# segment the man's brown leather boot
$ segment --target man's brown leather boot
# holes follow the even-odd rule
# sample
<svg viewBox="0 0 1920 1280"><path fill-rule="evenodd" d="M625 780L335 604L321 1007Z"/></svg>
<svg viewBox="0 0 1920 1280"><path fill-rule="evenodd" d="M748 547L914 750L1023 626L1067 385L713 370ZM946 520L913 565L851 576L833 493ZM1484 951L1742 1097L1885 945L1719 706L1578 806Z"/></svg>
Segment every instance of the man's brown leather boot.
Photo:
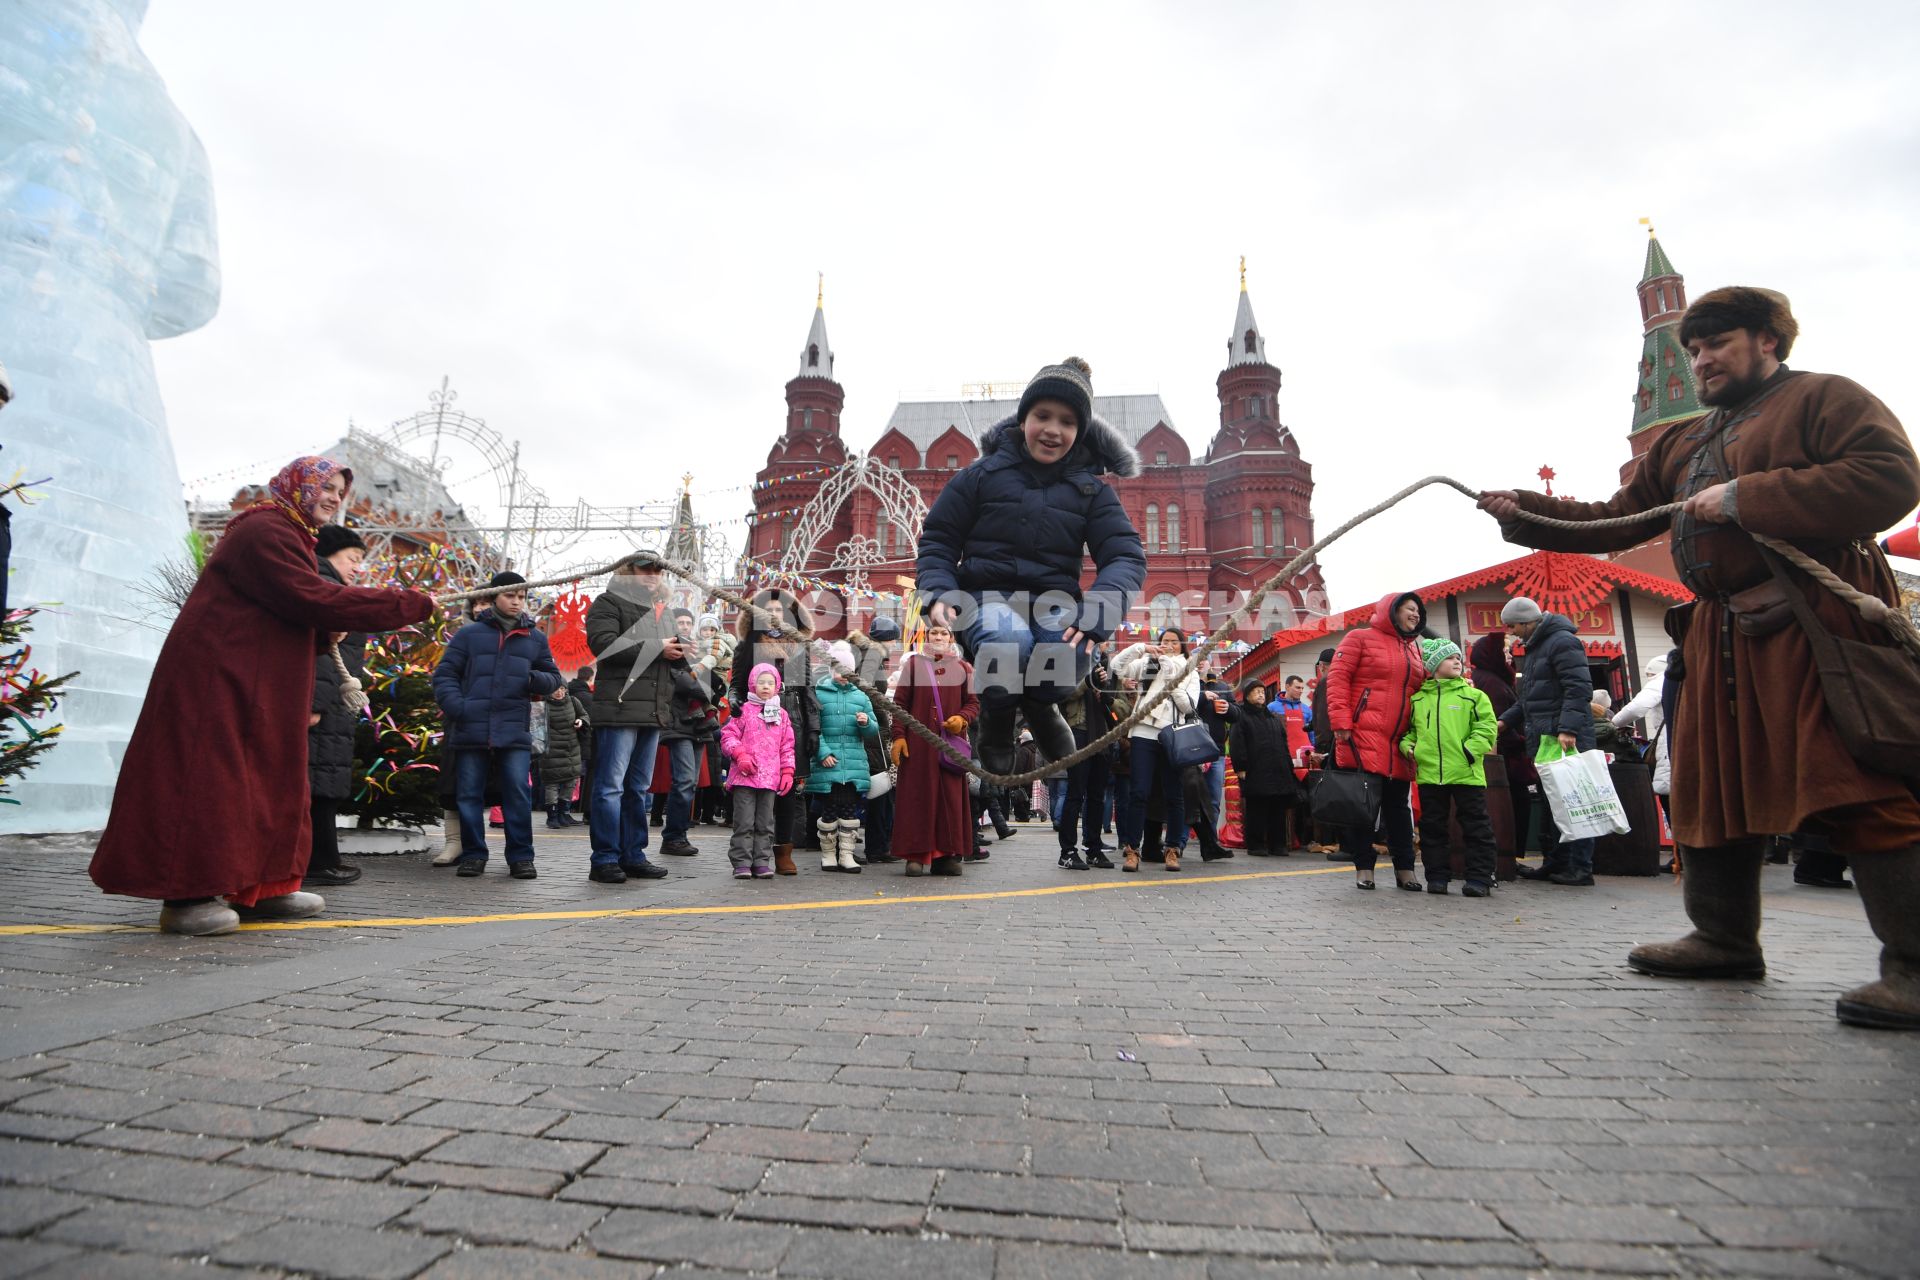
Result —
<svg viewBox="0 0 1920 1280"><path fill-rule="evenodd" d="M1765 963L1760 945L1762 844L1758 841L1744 841L1719 847L1686 850L1682 886L1685 911L1696 929L1685 937L1672 942L1645 944L1630 951L1628 966L1654 976L1689 978L1755 978L1765 976Z"/></svg>

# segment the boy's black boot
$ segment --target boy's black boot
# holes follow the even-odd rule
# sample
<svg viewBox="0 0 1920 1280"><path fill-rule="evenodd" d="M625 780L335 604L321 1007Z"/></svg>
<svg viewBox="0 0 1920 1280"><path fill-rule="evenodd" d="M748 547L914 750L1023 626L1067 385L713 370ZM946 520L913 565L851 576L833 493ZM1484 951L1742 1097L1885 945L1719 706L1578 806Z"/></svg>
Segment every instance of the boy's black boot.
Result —
<svg viewBox="0 0 1920 1280"><path fill-rule="evenodd" d="M1077 748L1072 729L1066 722L1057 703L1047 702L1032 698L1024 698L1021 704L1021 710L1033 735L1034 744L1046 761L1052 762L1064 759Z"/></svg>
<svg viewBox="0 0 1920 1280"><path fill-rule="evenodd" d="M1017 706L983 708L979 717L979 734L977 748L980 763L988 772L1000 775L1012 774L1015 764L1015 731Z"/></svg>

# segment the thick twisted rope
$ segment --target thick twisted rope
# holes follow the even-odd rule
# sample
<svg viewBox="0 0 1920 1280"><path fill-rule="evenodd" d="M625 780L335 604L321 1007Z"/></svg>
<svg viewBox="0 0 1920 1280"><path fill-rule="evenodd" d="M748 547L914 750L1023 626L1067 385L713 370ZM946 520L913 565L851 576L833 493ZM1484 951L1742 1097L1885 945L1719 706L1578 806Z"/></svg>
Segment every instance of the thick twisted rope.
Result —
<svg viewBox="0 0 1920 1280"><path fill-rule="evenodd" d="M1259 585L1216 630L1191 651L1182 665L1136 702L1131 713L1098 738L1062 758L1025 772L1003 775L991 773L973 759L958 752L938 734L857 673L834 663L831 669L877 702L886 702L908 730L987 785L1018 788L1067 771L1125 737L1167 699L1212 650L1228 641L1269 595L1346 534L1434 484L1449 487L1478 502L1483 495L1452 477L1435 475L1420 479L1353 517L1299 553ZM1781 555L1857 608L1869 620L1883 625L1920 657L1920 635L1904 612L1856 589L1790 544L1749 532L1756 541ZM750 611L763 622L776 620L770 610L650 553L639 553L594 570L519 585L524 591L573 584L585 578L602 576L636 560L677 577L743 611ZM1589 530L1639 525L1672 514L1685 504L1672 503L1628 516L1581 521L1563 520L1518 509L1518 518L1546 527ZM479 589L437 596L443 605L498 594L498 590Z"/></svg>

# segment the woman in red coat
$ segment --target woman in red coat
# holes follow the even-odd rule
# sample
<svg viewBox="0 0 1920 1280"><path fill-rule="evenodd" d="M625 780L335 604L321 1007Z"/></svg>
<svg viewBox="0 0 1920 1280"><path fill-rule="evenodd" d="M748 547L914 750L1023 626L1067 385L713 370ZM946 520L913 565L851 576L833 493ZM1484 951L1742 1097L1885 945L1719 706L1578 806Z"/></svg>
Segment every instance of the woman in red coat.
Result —
<svg viewBox="0 0 1920 1280"><path fill-rule="evenodd" d="M966 775L940 766L940 753L922 738L912 737L903 720L892 718L893 752L898 774L892 853L903 861L905 875L962 875L964 857L974 848L974 825ZM955 653L953 632L944 624L928 624L924 652L908 654L902 662L893 700L922 724L963 735L979 716L979 702L973 691L971 666Z"/></svg>
<svg viewBox="0 0 1920 1280"><path fill-rule="evenodd" d="M217 897L262 917L306 916L325 908L323 897L298 891L311 850L306 788L308 732L316 655L324 655L332 632L389 630L426 619L433 599L415 591L359 588L329 583L317 572L316 531L342 508L352 473L327 459L306 456L289 464L269 483L269 498L232 518L165 641L121 769L108 823L91 861L90 876L105 892L163 900L161 929L196 936L231 932L240 916Z"/></svg>
<svg viewBox="0 0 1920 1280"><path fill-rule="evenodd" d="M1410 697L1427 678L1416 640L1426 621L1425 605L1415 593L1389 594L1379 602L1369 627L1348 633L1339 646L1327 678L1327 708L1335 745L1331 765L1346 769L1358 768L1383 778L1381 817L1399 888L1418 891L1423 887L1414 875L1413 823L1409 797L1414 774L1413 763L1398 750L1398 742L1411 726ZM1372 830L1353 826L1342 831L1342 851L1354 860L1359 888L1373 890L1376 857Z"/></svg>

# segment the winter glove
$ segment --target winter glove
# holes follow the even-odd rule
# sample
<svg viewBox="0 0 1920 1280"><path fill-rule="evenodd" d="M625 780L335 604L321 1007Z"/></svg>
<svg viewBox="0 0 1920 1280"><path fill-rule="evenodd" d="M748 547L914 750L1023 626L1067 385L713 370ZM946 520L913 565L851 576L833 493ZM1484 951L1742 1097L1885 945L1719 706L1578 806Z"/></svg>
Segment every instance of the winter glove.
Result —
<svg viewBox="0 0 1920 1280"><path fill-rule="evenodd" d="M943 722L943 726L947 732L954 734L961 734L967 731L967 723L961 715L950 716Z"/></svg>
<svg viewBox="0 0 1920 1280"><path fill-rule="evenodd" d="M892 760L895 768L901 767L908 758L909 749L907 740L903 737L894 740L892 751Z"/></svg>
<svg viewBox="0 0 1920 1280"><path fill-rule="evenodd" d="M792 790L794 775L791 770L783 770L780 775L779 783L776 789L776 795L786 795Z"/></svg>
<svg viewBox="0 0 1920 1280"><path fill-rule="evenodd" d="M742 779L749 779L755 777L757 773L757 764L751 755L743 754L735 758L733 765L733 776Z"/></svg>

